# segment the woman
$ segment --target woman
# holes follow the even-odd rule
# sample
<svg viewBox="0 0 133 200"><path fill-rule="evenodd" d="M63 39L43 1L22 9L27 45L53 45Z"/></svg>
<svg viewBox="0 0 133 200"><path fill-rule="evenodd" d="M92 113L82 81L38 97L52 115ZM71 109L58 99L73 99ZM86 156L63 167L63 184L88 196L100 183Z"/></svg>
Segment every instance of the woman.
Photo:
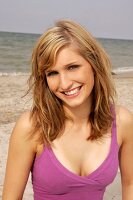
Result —
<svg viewBox="0 0 133 200"><path fill-rule="evenodd" d="M41 36L34 49L32 57L32 73L29 80L30 89L33 91L33 108L28 112L21 115L16 124L10 139L9 152L3 194L3 200L13 200L22 199L23 193L31 170L34 194L34 199L39 200L69 200L73 199L80 200L102 200L106 188L114 179L117 173L119 162L122 180L122 196L123 200L133 200L133 159L132 155L133 151L133 116L127 109L115 104L115 91L112 80L110 63L108 57L105 52L95 39L83 27L72 21L65 20L57 22L55 26L51 28Z"/></svg>

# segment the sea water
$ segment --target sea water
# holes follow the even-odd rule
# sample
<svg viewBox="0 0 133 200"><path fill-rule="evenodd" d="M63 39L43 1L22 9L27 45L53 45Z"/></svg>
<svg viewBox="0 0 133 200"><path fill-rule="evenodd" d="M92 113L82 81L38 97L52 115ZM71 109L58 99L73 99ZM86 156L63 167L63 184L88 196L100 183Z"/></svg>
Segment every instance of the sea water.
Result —
<svg viewBox="0 0 133 200"><path fill-rule="evenodd" d="M12 74L13 75L22 74L26 74L30 72L31 68L31 64L30 64L33 47L34 47L36 42L40 36L39 34L14 33L6 32L0 32L0 75ZM117 73L122 72L133 71L133 40L108 39L104 38L97 38L97 39L101 44L110 57L112 64L112 71L117 72Z"/></svg>

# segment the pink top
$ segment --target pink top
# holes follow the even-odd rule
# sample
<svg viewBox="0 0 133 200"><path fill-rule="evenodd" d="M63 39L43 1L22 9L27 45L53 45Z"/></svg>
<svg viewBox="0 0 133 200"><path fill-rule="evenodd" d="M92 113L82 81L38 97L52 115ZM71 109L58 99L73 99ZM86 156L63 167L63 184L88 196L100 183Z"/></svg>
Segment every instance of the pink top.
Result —
<svg viewBox="0 0 133 200"><path fill-rule="evenodd" d="M80 176L75 174L70 171L64 166L59 161L50 147L45 148L43 152L40 156L35 159L31 172L32 172L32 179L34 194L34 199L37 200L93 200L102 200L107 185L109 185L114 179L117 173L118 167L118 155L119 147L117 142L116 129L116 123L114 119L112 128L112 132L110 148L109 154L99 167L94 171L90 174L86 176Z"/></svg>

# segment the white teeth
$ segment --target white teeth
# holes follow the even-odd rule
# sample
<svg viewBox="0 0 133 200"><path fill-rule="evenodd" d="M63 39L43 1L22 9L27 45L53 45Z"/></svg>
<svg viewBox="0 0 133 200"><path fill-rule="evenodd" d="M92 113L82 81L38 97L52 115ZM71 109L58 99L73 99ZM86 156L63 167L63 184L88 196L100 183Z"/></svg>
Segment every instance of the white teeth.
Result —
<svg viewBox="0 0 133 200"><path fill-rule="evenodd" d="M67 95L72 95L77 93L80 89L80 87L79 87L75 89L70 91L71 92L64 92L66 96Z"/></svg>

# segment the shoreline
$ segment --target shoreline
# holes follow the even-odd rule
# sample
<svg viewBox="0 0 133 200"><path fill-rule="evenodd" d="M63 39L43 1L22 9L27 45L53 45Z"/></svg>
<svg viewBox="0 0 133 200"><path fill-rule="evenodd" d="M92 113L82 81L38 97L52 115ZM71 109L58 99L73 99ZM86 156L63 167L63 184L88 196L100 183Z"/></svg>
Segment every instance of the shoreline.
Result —
<svg viewBox="0 0 133 200"><path fill-rule="evenodd" d="M130 72L126 71L128 72L124 71L126 72L115 73L115 71L113 77L116 78L133 78L133 71L128 71Z"/></svg>
<svg viewBox="0 0 133 200"><path fill-rule="evenodd" d="M113 76L126 77L133 77L133 67L129 67L131 68L123 68L123 72L122 69L119 68L118 70L117 68L115 69L110 70L113 72L111 72ZM0 77L7 76L29 76L30 74L30 72L21 72L17 71L19 72L0 72Z"/></svg>

